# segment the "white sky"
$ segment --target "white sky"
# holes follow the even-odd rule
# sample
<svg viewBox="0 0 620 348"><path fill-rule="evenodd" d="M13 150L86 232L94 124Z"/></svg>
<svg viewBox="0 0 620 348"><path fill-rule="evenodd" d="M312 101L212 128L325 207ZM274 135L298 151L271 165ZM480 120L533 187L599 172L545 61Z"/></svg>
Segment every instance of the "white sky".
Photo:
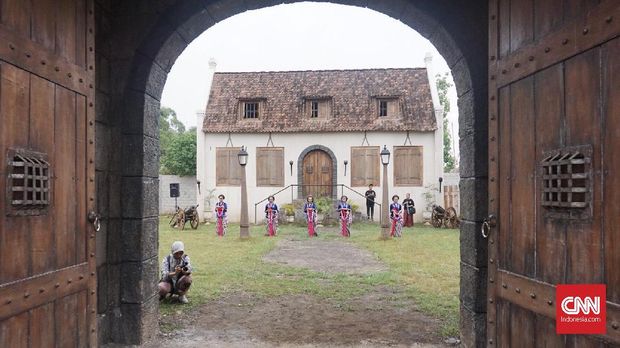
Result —
<svg viewBox="0 0 620 348"><path fill-rule="evenodd" d="M207 93L206 79L209 59L214 58L217 62L217 71L269 71L423 67L426 52L433 53L433 68L436 74L449 72L448 66L431 43L405 24L388 16L370 9L326 3L303 2L276 6L247 12L231 17L211 27L191 43L176 61L169 75L163 91L161 104L175 109L179 118L187 127L196 126L196 112L204 110ZM453 125L454 135L458 135L458 116L456 104L456 91L453 86L450 95L452 110L448 118ZM458 152L458 138L455 142Z"/></svg>

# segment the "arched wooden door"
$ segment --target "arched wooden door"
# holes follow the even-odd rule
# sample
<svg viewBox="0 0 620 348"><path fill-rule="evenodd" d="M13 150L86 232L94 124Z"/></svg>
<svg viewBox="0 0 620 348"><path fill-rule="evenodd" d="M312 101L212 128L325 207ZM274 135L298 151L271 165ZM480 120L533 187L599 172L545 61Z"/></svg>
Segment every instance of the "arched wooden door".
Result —
<svg viewBox="0 0 620 348"><path fill-rule="evenodd" d="M618 202L620 195L620 161L616 152L620 143L620 0L558 1L554 0L490 0L489 141L489 220L488 248L487 347L599 347L620 345L620 244ZM556 292L557 284L607 284L606 335L558 335L556 322L566 323L555 316L561 310Z"/></svg>
<svg viewBox="0 0 620 348"><path fill-rule="evenodd" d="M303 160L303 193L304 197L310 194L316 197L320 197L324 196L331 197L333 194L333 171L333 162L329 155L325 151L319 150L313 150L306 155Z"/></svg>
<svg viewBox="0 0 620 348"><path fill-rule="evenodd" d="M36 0L30 1L0 0L0 259L0 347L92 347L97 346L95 232L87 220L87 213L95 209L94 131L95 125L94 90L95 80L94 35L95 21L93 0Z"/></svg>

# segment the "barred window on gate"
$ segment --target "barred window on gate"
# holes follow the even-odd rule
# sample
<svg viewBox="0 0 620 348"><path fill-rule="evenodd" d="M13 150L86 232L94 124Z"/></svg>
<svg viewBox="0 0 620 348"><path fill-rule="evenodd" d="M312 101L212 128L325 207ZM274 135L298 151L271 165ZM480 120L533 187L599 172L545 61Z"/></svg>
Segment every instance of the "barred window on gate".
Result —
<svg viewBox="0 0 620 348"><path fill-rule="evenodd" d="M50 203L50 165L46 160L46 155L39 153L31 152L23 150L13 150L9 152L9 177L8 194L10 198L11 208L12 215L39 215Z"/></svg>
<svg viewBox="0 0 620 348"><path fill-rule="evenodd" d="M540 190L540 204L545 209L544 216L551 218L564 219L588 219L592 217L592 168L591 164L592 152L592 146L587 145L571 146L556 150L545 152L540 163L540 172L542 184Z"/></svg>

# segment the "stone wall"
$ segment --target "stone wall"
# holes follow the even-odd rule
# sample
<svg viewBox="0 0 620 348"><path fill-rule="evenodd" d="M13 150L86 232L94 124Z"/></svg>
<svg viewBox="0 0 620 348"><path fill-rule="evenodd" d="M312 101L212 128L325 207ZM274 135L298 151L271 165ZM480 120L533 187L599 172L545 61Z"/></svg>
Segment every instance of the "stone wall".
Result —
<svg viewBox="0 0 620 348"><path fill-rule="evenodd" d="M238 0L96 0L96 148L97 205L103 219L97 239L99 338L101 343L140 344L157 337L158 302L156 294L158 230L158 118L161 94L167 75L178 56L192 40L215 23L241 12L283 3L275 0L242 1ZM452 70L459 98L461 160L460 165L462 200L472 203L462 209L463 220L461 232L461 331L463 344L468 347L485 346L486 242L479 236L480 224L487 213L487 77L488 8L486 0L459 1L443 0L333 0L334 3L365 6L395 18L410 26L433 43Z"/></svg>

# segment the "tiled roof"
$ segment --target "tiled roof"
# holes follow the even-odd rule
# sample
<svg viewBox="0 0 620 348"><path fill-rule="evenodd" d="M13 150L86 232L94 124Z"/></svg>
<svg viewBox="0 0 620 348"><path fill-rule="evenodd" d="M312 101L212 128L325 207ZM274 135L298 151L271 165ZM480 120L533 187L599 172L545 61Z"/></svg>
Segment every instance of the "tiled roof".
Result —
<svg viewBox="0 0 620 348"><path fill-rule="evenodd" d="M210 95L203 126L203 130L208 133L230 132L237 133L275 132L392 131L434 131L437 127L426 68L408 68L404 69L333 70L317 71L263 72L214 73ZM310 119L304 109L308 99L330 98L332 104L330 115L323 119ZM401 114L399 117L377 117L377 98L388 98L399 98ZM259 100L262 108L258 119L243 119L240 109L243 100L250 99Z"/></svg>

